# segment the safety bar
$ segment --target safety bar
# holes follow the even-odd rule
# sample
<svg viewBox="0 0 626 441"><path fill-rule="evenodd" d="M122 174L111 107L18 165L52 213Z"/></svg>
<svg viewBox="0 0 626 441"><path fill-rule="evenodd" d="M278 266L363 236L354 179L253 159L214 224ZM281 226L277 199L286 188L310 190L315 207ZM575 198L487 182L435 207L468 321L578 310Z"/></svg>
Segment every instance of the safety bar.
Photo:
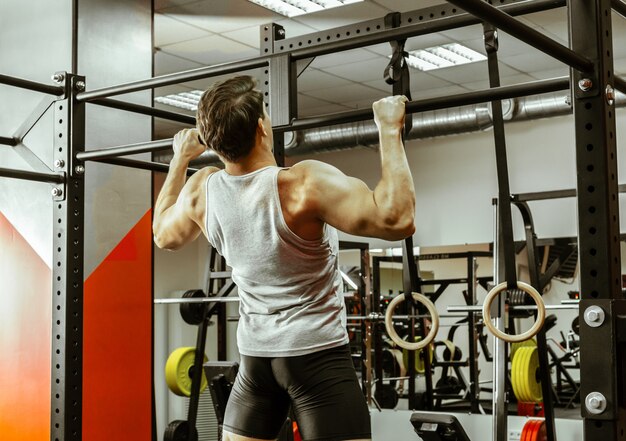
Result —
<svg viewBox="0 0 626 441"><path fill-rule="evenodd" d="M4 168L0 168L0 177L6 177L10 178L55 184L59 184L64 182L65 178L63 174L45 173L35 172L23 170L10 169Z"/></svg>
<svg viewBox="0 0 626 441"><path fill-rule="evenodd" d="M18 140L12 137L1 137L0 135L0 144L12 146L16 146L18 144Z"/></svg>
<svg viewBox="0 0 626 441"><path fill-rule="evenodd" d="M39 92L59 96L65 94L65 89L60 86L54 86L46 84L11 76L0 74L0 84L4 84L20 88Z"/></svg>

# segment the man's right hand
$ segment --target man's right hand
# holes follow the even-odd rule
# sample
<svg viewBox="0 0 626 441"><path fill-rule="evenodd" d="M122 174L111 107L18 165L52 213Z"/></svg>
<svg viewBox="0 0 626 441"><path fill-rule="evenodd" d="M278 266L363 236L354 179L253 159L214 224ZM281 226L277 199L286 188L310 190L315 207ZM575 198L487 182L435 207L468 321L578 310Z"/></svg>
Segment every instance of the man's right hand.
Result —
<svg viewBox="0 0 626 441"><path fill-rule="evenodd" d="M408 100L406 96L402 95L396 95L384 98L373 103L374 120L379 130L383 128L395 128L402 129L404 124L405 110L405 104Z"/></svg>
<svg viewBox="0 0 626 441"><path fill-rule="evenodd" d="M190 161L198 157L206 150L206 146L200 143L197 129L183 129L174 136L173 143L173 148L174 154L188 161Z"/></svg>

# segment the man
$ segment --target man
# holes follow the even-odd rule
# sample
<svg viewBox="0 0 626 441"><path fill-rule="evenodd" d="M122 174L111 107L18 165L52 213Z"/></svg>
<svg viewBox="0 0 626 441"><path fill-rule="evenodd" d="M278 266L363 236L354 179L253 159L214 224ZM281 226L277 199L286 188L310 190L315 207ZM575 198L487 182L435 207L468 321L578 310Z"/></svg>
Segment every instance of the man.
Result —
<svg viewBox="0 0 626 441"><path fill-rule="evenodd" d="M271 121L264 109L263 98L251 77L241 76L216 84L201 96L197 116L198 130L183 130L175 136L170 170L155 206L153 230L156 244L161 248L176 249L193 240L202 232L232 268L232 279L237 284L240 300L240 318L237 335L241 364L226 410L223 440L228 441L272 440L276 438L291 404L304 441L366 440L371 438L369 414L350 356L337 258L339 249L336 229L352 234L398 241L414 233L414 188L402 141L406 97L389 97L372 104L380 136L382 178L373 192L360 180L345 175L334 167L317 161L303 161L290 168L277 168L272 151L273 141ZM187 165L205 150L197 135L224 161L225 169L205 167L185 182Z"/></svg>

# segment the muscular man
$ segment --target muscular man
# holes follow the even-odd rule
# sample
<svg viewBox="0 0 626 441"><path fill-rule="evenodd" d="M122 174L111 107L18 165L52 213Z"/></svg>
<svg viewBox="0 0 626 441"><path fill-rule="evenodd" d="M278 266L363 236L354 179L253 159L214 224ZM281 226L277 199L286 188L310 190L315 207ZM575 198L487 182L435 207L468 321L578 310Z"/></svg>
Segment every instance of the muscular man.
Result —
<svg viewBox="0 0 626 441"><path fill-rule="evenodd" d="M289 168L278 168L272 152L273 140L271 121L264 109L263 98L251 77L241 76L218 83L204 93L199 104L197 116L198 129L183 130L175 136L170 170L155 206L153 230L156 245L161 248L176 249L195 239L201 232L227 261L240 296L240 317L237 335L241 364L226 410L223 439L227 441L271 440L276 439L291 404L304 441L366 440L371 438L369 414L350 356L338 264L337 229L352 234L398 241L414 233L414 189L401 138L405 111L405 96L388 97L372 104L380 136L382 177L373 192L360 180L347 176L332 166L313 160L303 161ZM224 162L225 170L207 166L185 181L188 164L206 149L198 140L198 135Z"/></svg>

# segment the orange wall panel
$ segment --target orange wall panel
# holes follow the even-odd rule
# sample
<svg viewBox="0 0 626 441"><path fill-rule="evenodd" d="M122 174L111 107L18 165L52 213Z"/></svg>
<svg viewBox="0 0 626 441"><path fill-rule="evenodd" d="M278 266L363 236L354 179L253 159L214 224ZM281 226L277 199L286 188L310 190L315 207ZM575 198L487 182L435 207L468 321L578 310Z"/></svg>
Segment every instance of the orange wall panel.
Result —
<svg viewBox="0 0 626 441"><path fill-rule="evenodd" d="M85 281L84 316L83 437L84 441L137 440L152 441L152 249L151 212L149 210Z"/></svg>
<svg viewBox="0 0 626 441"><path fill-rule="evenodd" d="M5 441L21 440L48 441L50 437L50 406L51 312L52 279L51 270L27 242L0 212L0 440Z"/></svg>

